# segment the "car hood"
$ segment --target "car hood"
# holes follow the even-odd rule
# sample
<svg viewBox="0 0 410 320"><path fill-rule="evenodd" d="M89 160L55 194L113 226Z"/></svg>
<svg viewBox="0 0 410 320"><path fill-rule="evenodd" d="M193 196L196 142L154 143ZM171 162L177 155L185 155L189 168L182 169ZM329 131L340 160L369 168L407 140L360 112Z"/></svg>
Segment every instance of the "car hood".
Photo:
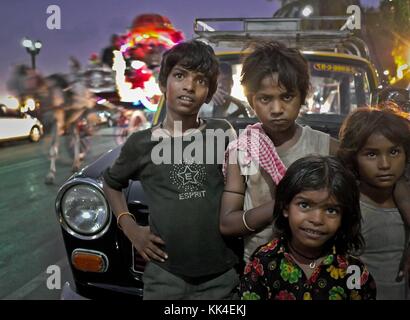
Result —
<svg viewBox="0 0 410 320"><path fill-rule="evenodd" d="M106 169L112 165L119 155L121 150L121 146L117 146L119 147L114 148L105 153L100 157L96 160L85 167L72 177L88 177L96 179L101 176Z"/></svg>

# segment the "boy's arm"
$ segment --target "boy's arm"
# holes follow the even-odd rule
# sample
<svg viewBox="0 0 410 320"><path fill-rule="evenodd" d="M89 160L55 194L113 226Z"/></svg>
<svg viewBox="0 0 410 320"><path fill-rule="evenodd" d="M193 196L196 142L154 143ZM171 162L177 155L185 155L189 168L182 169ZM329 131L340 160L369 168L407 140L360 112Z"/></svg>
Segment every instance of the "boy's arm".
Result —
<svg viewBox="0 0 410 320"><path fill-rule="evenodd" d="M240 174L240 170L237 163L227 165L227 178L224 191L222 198L220 212L220 231L223 235L232 236L240 236L252 233L244 224L244 218L248 227L257 231L263 228L267 225L272 222L273 216L274 201L273 200L261 206L252 209L246 212L245 217L243 209L245 191L246 187L243 176Z"/></svg>
<svg viewBox="0 0 410 320"><path fill-rule="evenodd" d="M157 236L151 233L149 226L144 227L137 224L135 220L128 214L121 215L120 221L117 220L118 224L132 244L143 258L146 262L152 259L163 262L167 258L167 254L160 249L156 244L164 245L165 244L163 240ZM121 213L128 212L126 201L122 191L111 188L104 180L103 185L103 189L107 199L116 218L118 219Z"/></svg>

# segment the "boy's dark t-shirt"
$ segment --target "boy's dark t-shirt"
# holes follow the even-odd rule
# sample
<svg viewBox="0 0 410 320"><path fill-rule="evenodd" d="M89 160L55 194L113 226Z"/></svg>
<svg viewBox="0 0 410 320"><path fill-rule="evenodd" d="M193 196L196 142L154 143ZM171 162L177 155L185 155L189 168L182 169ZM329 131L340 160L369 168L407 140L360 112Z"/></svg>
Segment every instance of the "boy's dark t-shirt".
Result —
<svg viewBox="0 0 410 320"><path fill-rule="evenodd" d="M168 259L164 263L152 261L170 272L184 277L195 278L221 273L233 267L237 261L235 254L227 245L219 230L219 205L224 186L224 182L221 167L224 155L224 151L229 141L228 135L218 141L213 134L215 128L221 133L233 129L227 121L221 120L206 120L205 128L183 137L172 137L165 135L158 139L157 130L150 129L134 133L129 138L123 146L119 157L113 165L104 172L104 179L108 185L116 190L120 190L128 186L129 180L140 180L147 198L150 212L149 221L151 231L165 242L163 249L168 255ZM201 153L200 149L204 154L196 163L181 163L181 153L185 151L194 156ZM158 163L158 158L173 155L166 164L155 164L153 160ZM194 148L198 153L192 152Z"/></svg>

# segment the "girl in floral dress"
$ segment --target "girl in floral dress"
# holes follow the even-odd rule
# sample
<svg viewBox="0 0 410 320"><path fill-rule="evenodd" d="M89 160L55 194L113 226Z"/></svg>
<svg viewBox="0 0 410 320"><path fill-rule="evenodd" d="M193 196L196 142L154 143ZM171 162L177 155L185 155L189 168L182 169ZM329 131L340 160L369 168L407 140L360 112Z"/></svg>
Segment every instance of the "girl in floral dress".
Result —
<svg viewBox="0 0 410 320"><path fill-rule="evenodd" d="M363 240L360 234L360 217L359 192L353 175L334 157L310 156L298 160L291 165L278 186L274 211L274 225L277 238L257 250L252 256L244 271L240 286L240 297L245 300L342 300L375 299L376 293L375 282L364 264L349 253L362 249Z"/></svg>

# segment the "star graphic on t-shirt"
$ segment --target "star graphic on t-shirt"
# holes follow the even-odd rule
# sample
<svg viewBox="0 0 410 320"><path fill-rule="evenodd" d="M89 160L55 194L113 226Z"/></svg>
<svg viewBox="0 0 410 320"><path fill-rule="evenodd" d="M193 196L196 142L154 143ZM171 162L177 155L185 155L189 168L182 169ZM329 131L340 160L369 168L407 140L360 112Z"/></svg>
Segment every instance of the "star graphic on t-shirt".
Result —
<svg viewBox="0 0 410 320"><path fill-rule="evenodd" d="M183 190L184 192L188 192L203 191L203 184L206 179L206 172L204 164L190 163L185 162L181 164L174 164L170 172L170 182L178 187L178 189Z"/></svg>
<svg viewBox="0 0 410 320"><path fill-rule="evenodd" d="M186 165L183 171L177 173L177 176L181 179L183 187L184 186L188 184L194 184L194 185L198 184L197 177L199 173L200 172L191 169L189 165Z"/></svg>

